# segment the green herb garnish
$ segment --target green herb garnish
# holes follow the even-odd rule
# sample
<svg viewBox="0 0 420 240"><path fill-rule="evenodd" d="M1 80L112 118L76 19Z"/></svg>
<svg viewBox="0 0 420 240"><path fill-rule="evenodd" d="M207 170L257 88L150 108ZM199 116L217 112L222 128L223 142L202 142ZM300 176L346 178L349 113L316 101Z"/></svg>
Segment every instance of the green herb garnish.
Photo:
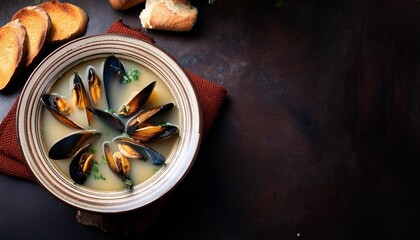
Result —
<svg viewBox="0 0 420 240"><path fill-rule="evenodd" d="M140 71L137 69L133 68L131 69L127 72L127 74L122 78L124 78L123 83L127 84L135 81L139 81L138 80L140 76Z"/></svg>
<svg viewBox="0 0 420 240"><path fill-rule="evenodd" d="M102 158L102 164L108 164L106 159L105 156L102 155L101 160Z"/></svg>
<svg viewBox="0 0 420 240"><path fill-rule="evenodd" d="M217 1L215 0L208 0L208 4L211 5L212 5Z"/></svg>
<svg viewBox="0 0 420 240"><path fill-rule="evenodd" d="M109 110L104 110L107 112L111 114L115 114L117 112L113 109L107 109Z"/></svg>

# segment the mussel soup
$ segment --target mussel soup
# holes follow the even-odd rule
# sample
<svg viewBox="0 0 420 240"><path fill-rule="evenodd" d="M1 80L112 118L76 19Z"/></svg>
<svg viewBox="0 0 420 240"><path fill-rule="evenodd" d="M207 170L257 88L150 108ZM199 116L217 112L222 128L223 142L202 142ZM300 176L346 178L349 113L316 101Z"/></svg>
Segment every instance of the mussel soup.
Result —
<svg viewBox="0 0 420 240"><path fill-rule="evenodd" d="M110 55L81 63L62 74L40 100L43 104L41 116L41 133L46 152L58 170L76 184L96 190L113 191L128 189L145 181L165 167L166 161L174 145L179 139L178 134L179 110L170 91L161 79L152 71L144 66L129 60Z"/></svg>

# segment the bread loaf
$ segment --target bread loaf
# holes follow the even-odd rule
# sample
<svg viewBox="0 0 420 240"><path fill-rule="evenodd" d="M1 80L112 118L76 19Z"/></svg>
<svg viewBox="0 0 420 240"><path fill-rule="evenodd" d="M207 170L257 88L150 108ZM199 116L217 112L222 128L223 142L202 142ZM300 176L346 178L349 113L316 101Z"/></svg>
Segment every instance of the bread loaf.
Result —
<svg viewBox="0 0 420 240"><path fill-rule="evenodd" d="M141 12L139 17L143 28L154 29L176 31L189 31L193 27L195 23L197 18L198 12L197 8L189 4L189 1L183 0L147 0L146 2L145 9Z"/></svg>
<svg viewBox="0 0 420 240"><path fill-rule="evenodd" d="M48 40L49 43L61 43L66 42L75 38L81 35L85 32L87 25L88 17L85 11L79 7L75 5L68 3L62 3L56 0L53 0L46 2L39 5L42 9L46 11L50 18L52 23Z"/></svg>
<svg viewBox="0 0 420 240"><path fill-rule="evenodd" d="M141 3L145 1L146 0L109 0L110 5L115 9L118 10L125 10L136 5Z"/></svg>
<svg viewBox="0 0 420 240"><path fill-rule="evenodd" d="M26 60L26 66L30 65L37 56L43 47L45 42L48 35L51 24L50 18L45 11L41 8L34 6L29 6L31 7L26 7L16 12L11 21L18 19L24 26L26 30L26 47L27 51Z"/></svg>
<svg viewBox="0 0 420 240"><path fill-rule="evenodd" d="M20 68L25 64L23 56L24 56L26 50L25 41L26 30L22 23L18 19L8 23L0 28L0 81L0 90L4 89L15 77L18 70Z"/></svg>

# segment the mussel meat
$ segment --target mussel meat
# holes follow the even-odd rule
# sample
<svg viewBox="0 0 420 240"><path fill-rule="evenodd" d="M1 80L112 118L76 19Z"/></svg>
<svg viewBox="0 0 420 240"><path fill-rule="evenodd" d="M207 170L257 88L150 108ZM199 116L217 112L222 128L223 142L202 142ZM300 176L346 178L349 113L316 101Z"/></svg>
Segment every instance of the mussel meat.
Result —
<svg viewBox="0 0 420 240"><path fill-rule="evenodd" d="M138 151L128 144L119 143L118 146L119 152L123 155L128 158L142 159L144 158L142 154Z"/></svg>
<svg viewBox="0 0 420 240"><path fill-rule="evenodd" d="M50 149L48 155L51 159L58 160L64 159L72 157L82 149L84 149L98 139L102 134L98 132L93 130L82 130L84 131L79 131L68 135L62 139L56 142Z"/></svg>
<svg viewBox="0 0 420 240"><path fill-rule="evenodd" d="M79 184L83 184L86 180L90 173L94 162L94 154L90 152L84 151L79 151L79 153L74 157L69 166L69 169L70 175L73 180L74 181Z"/></svg>
<svg viewBox="0 0 420 240"><path fill-rule="evenodd" d="M112 100L119 96L114 96L113 92L118 92L114 89L119 89L124 80L124 76L126 75L126 72L123 64L122 63L116 56L112 55L112 56L107 57L104 64L103 75L103 79L105 92L108 106L109 109L116 109Z"/></svg>
<svg viewBox="0 0 420 240"><path fill-rule="evenodd" d="M41 98L41 102L58 121L71 128L79 129L83 129L82 127L73 121L66 117L66 115L68 115L73 111L71 106L69 102L63 98L57 95L51 94L44 94Z"/></svg>
<svg viewBox="0 0 420 240"><path fill-rule="evenodd" d="M109 145L110 142L104 142L103 145L102 150L103 148L103 153L107 161L109 168L119 177L120 177L123 182L131 189L133 185L133 181L129 178L131 167L129 160L123 155L118 151L114 153L111 152Z"/></svg>
<svg viewBox="0 0 420 240"><path fill-rule="evenodd" d="M130 100L127 104L122 106L118 111L118 115L122 117L130 117L140 111L145 104L149 98L154 89L156 82L154 81L147 86L143 89Z"/></svg>
<svg viewBox="0 0 420 240"><path fill-rule="evenodd" d="M86 107L90 107L90 101L85 89L84 85L80 76L76 71L74 74L73 87L72 92L73 96L73 100L74 106L75 106L80 109L85 109L86 115L88 121L88 125L90 126L93 120L93 116L92 112L86 110Z"/></svg>
<svg viewBox="0 0 420 240"><path fill-rule="evenodd" d="M164 124L166 125L157 125L159 126L148 125L141 127L132 132L130 132L129 136L143 143L146 143L155 140L161 140L166 139L178 132L178 128L176 126L168 124Z"/></svg>
<svg viewBox="0 0 420 240"><path fill-rule="evenodd" d="M142 156L137 159L146 160L150 159L151 163L155 165L162 165L165 161L165 157L161 154L152 148L151 148L136 140L128 137L121 136L113 139L113 141L117 142L126 146L129 146L132 153L136 151L139 156ZM120 151L121 153L125 155L125 151Z"/></svg>
<svg viewBox="0 0 420 240"><path fill-rule="evenodd" d="M88 81L89 91L91 98L92 101L95 106L99 105L101 98L101 86L99 78L94 69L91 66L88 71Z"/></svg>

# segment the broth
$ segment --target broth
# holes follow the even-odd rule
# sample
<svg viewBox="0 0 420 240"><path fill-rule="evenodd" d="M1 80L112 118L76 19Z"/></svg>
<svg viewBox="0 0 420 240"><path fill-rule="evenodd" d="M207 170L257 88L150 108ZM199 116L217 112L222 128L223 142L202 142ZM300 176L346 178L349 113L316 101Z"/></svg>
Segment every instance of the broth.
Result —
<svg viewBox="0 0 420 240"><path fill-rule="evenodd" d="M67 117L88 130L94 129L101 133L101 136L90 148L94 154L95 162L91 172L87 179L83 185L89 188L108 191L121 190L127 188L118 176L110 170L103 156L102 143L106 141L111 141L114 137L121 136L121 133L111 127L95 116L92 124L89 128L88 126L85 110L76 108L72 103L72 90L74 74L76 71L81 76L85 89L88 94L88 86L87 77L89 68L93 67L101 82L101 102L95 108L106 110L107 106L103 81L103 70L105 58L100 58L81 63L65 72L52 86L47 93L56 94L68 100L73 105L73 113ZM171 102L176 105L168 112L154 118L153 123L165 122L178 125L178 108L170 91L154 72L143 66L134 62L124 59L120 59L127 71L130 69L135 68L139 70L141 74L138 80L127 84L123 84L123 88L118 90L119 99L109 99L114 102L114 106L119 106L127 102L140 91L152 82L156 81L155 87L144 108L145 109L166 104ZM41 114L41 133L47 153L54 143L71 133L78 131L62 124L50 114L48 110L44 107ZM153 165L150 160L145 161L138 159L129 159L131 165L130 178L134 185L144 182L159 170L161 166ZM153 148L160 153L167 159L174 145L178 139L177 134L163 141L148 143L146 145ZM59 171L70 179L69 166L72 158L61 160L51 160L59 170ZM111 143L111 149L113 152L117 151L117 147L116 143ZM125 123L127 119L120 118Z"/></svg>

